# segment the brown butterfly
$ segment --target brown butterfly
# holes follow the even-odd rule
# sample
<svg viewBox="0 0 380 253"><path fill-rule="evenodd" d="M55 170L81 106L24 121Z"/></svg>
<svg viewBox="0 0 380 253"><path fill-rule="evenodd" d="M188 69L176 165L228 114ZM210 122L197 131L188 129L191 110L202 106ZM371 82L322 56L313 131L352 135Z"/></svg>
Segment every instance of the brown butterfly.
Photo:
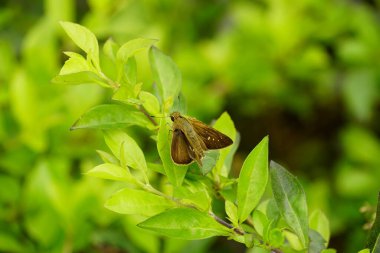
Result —
<svg viewBox="0 0 380 253"><path fill-rule="evenodd" d="M211 149L220 149L230 145L234 142L229 137L213 128L194 118L186 117L182 116L179 112L174 112L169 116L173 122L172 128L173 132L171 147L171 156L173 161L177 164L189 164L195 160L201 167L203 162L201 160L204 156L204 151Z"/></svg>

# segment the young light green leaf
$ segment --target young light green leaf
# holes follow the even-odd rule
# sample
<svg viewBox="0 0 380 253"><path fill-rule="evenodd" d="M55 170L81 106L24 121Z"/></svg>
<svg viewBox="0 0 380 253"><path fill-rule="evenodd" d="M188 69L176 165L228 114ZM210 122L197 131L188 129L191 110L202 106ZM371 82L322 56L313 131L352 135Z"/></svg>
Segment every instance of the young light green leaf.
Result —
<svg viewBox="0 0 380 253"><path fill-rule="evenodd" d="M218 223L211 217L205 213L189 208L175 208L159 214L146 220L138 225L139 227L151 230L171 238L191 240L202 239L214 236L226 236L230 234L230 231L225 227Z"/></svg>
<svg viewBox="0 0 380 253"><path fill-rule="evenodd" d="M237 207L233 202L226 200L225 203L225 210L227 215L229 219L236 228L238 225L238 220Z"/></svg>
<svg viewBox="0 0 380 253"><path fill-rule="evenodd" d="M300 238L295 234L289 231L285 230L284 229L283 233L286 239L289 243L291 247L297 251L301 251L305 249L304 246L300 240Z"/></svg>
<svg viewBox="0 0 380 253"><path fill-rule="evenodd" d="M207 211L210 209L211 203L211 199L206 190L207 189L198 189L194 191L191 190L187 187L181 186L177 186L179 187L174 187L173 194L174 197L180 199L181 203L184 204L194 205L198 207L200 211L201 210L203 211Z"/></svg>
<svg viewBox="0 0 380 253"><path fill-rule="evenodd" d="M255 210L252 215L253 222L255 230L260 234L258 235L264 236L264 230L268 227L269 221L268 217L262 212L259 210Z"/></svg>
<svg viewBox="0 0 380 253"><path fill-rule="evenodd" d="M139 39L134 39L127 42L121 46L117 53L117 59L121 60L122 62L126 63L130 57L135 55L138 52L144 49L146 49L152 46L158 40L154 39L138 38Z"/></svg>
<svg viewBox="0 0 380 253"><path fill-rule="evenodd" d="M127 168L123 168L117 165L110 163L105 163L97 166L85 173L87 175L95 177L104 179L108 179L118 181L123 181L134 182L134 178L133 177L130 173Z"/></svg>
<svg viewBox="0 0 380 253"><path fill-rule="evenodd" d="M216 121L213 127L217 130L225 134L233 140L236 140L237 131L236 130L233 122L230 116L227 112L224 112ZM225 177L228 177L231 168L230 166L230 162L226 164L226 159L235 144L233 145L220 150L220 154L219 159L216 165L215 172L215 173Z"/></svg>
<svg viewBox="0 0 380 253"><path fill-rule="evenodd" d="M336 250L334 249L325 249L320 252L322 253L336 253ZM368 250L368 252L361 250L361 251L357 253L370 253Z"/></svg>
<svg viewBox="0 0 380 253"><path fill-rule="evenodd" d="M165 173L171 183L175 186L181 186L182 183L187 171L188 166L182 166L174 164L171 158L170 149L170 144L171 136L168 129L167 122L164 117L161 121L157 139L157 146L158 152L164 167Z"/></svg>
<svg viewBox="0 0 380 253"><path fill-rule="evenodd" d="M309 220L309 227L314 230L318 232L323 238L326 242L327 243L328 243L330 236L329 222L327 218L323 212L319 209L315 209L310 215Z"/></svg>
<svg viewBox="0 0 380 253"><path fill-rule="evenodd" d="M296 233L300 240L302 247L306 248L308 244L308 213L307 208L306 197L303 189L301 185L298 180L285 169L280 165L272 161L271 164L271 183L273 192L277 205L282 216L285 220L290 228Z"/></svg>
<svg viewBox="0 0 380 253"><path fill-rule="evenodd" d="M150 216L155 215L173 207L173 203L165 198L145 191L134 189L124 188L111 196L105 203L105 207L115 212L123 214L137 214L146 216Z"/></svg>
<svg viewBox="0 0 380 253"><path fill-rule="evenodd" d="M164 54L158 49L155 47L151 47L149 54L149 58L151 66L154 79L156 81L163 103L172 100L171 104L165 108L170 108L175 98L178 96L181 89L181 83L182 81L181 74L178 68L171 58Z"/></svg>
<svg viewBox="0 0 380 253"><path fill-rule="evenodd" d="M366 249L361 250L357 253L370 253L370 249L366 248ZM327 250L325 250L323 251L321 252L323 253L327 253L325 252Z"/></svg>
<svg viewBox="0 0 380 253"><path fill-rule="evenodd" d="M96 150L96 151L104 163L109 163L118 164L118 162L119 162L117 158L111 154L110 154L107 152L100 150Z"/></svg>
<svg viewBox="0 0 380 253"><path fill-rule="evenodd" d="M141 91L139 94L139 98L143 106L148 113L152 115L158 115L160 112L160 105L158 100L154 95L150 93L145 91Z"/></svg>
<svg viewBox="0 0 380 253"><path fill-rule="evenodd" d="M59 75L64 75L81 72L86 71L92 71L91 67L86 59L81 55L77 53L73 52L65 52L66 55L69 56L69 59L65 61L64 65L61 69Z"/></svg>
<svg viewBox="0 0 380 253"><path fill-rule="evenodd" d="M127 127L135 125L150 129L154 129L155 127L152 123L144 114L129 106L112 104L106 104L104 105L99 105L92 108L81 116L74 124L71 128L71 130L86 128L109 129L118 129Z"/></svg>
<svg viewBox="0 0 380 253"><path fill-rule="evenodd" d="M125 161L126 165L132 168L146 172L147 171L147 167L144 155L142 151L134 139L124 132L119 130L108 130L110 131L105 131L104 135L105 139L107 145L120 161L122 156Z"/></svg>
<svg viewBox="0 0 380 253"><path fill-rule="evenodd" d="M99 71L99 49L98 42L95 35L88 29L85 27L74 23L62 21L60 23L63 28L68 35L78 47L79 47L88 54L88 55L92 60L95 66Z"/></svg>
<svg viewBox="0 0 380 253"><path fill-rule="evenodd" d="M116 54L119 49L119 45L115 42L114 42L112 38L109 38L105 43L103 47L103 51L105 55L113 61L115 62L116 60Z"/></svg>
<svg viewBox="0 0 380 253"><path fill-rule="evenodd" d="M247 219L247 218L259 202L265 190L267 184L268 178L268 137L264 137L262 141L253 149L244 162L239 176L238 183L237 193L239 222L242 222Z"/></svg>
<svg viewBox="0 0 380 253"><path fill-rule="evenodd" d="M83 72L71 73L72 74L59 75L55 76L52 80L53 83L67 85L88 84L97 84L103 87L109 88L110 86L101 78L93 72L89 71L81 71Z"/></svg>

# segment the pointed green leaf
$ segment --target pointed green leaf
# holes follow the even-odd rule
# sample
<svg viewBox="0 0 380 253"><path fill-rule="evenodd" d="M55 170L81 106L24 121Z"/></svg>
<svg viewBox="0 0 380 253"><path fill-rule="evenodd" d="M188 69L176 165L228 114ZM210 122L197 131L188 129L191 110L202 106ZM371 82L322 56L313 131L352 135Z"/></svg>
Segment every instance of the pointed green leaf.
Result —
<svg viewBox="0 0 380 253"><path fill-rule="evenodd" d="M233 202L226 200L225 203L225 210L227 215L229 219L233 224L234 226L238 226L238 222L237 207Z"/></svg>
<svg viewBox="0 0 380 253"><path fill-rule="evenodd" d="M68 35L78 47L79 47L88 54L93 61L96 67L99 67L99 49L98 42L95 35L88 29L85 27L74 23L61 21L60 23L63 28Z"/></svg>
<svg viewBox="0 0 380 253"><path fill-rule="evenodd" d="M171 58L164 54L158 49L155 47L151 47L149 54L149 57L154 79L156 81L161 97L162 101L165 103L171 100L171 104L166 108L170 108L175 98L178 96L181 89L181 83L182 81L181 74L178 68Z"/></svg>
<svg viewBox="0 0 380 253"><path fill-rule="evenodd" d="M285 169L280 165L272 161L271 164L271 183L273 192L277 205L282 216L285 220L288 225L298 236L300 241L303 248L306 248L308 244L308 213L307 208L306 197L303 189L301 185L298 180Z"/></svg>
<svg viewBox="0 0 380 253"><path fill-rule="evenodd" d="M138 52L144 49L146 49L152 46L158 40L153 39L139 38L138 39L134 39L127 42L121 46L117 53L117 58L125 63L127 62L130 57L135 55Z"/></svg>
<svg viewBox="0 0 380 253"><path fill-rule="evenodd" d="M173 197L180 199L181 203L184 204L195 205L200 210L205 211L209 210L209 209L211 205L211 199L206 189L203 189L191 190L187 187L181 186L179 186L174 188L173 193Z"/></svg>
<svg viewBox="0 0 380 253"><path fill-rule="evenodd" d="M154 95L150 93L145 91L141 91L139 94L139 98L143 106L148 113L154 116L154 115L158 115L160 112L160 105L158 100Z"/></svg>
<svg viewBox="0 0 380 253"><path fill-rule="evenodd" d="M158 152L164 167L165 173L171 183L175 186L180 186L182 183L187 171L188 166L183 166L177 165L172 161L170 151L171 135L168 128L166 119L164 117L161 121L160 128L158 133L157 142L157 146Z"/></svg>
<svg viewBox="0 0 380 253"><path fill-rule="evenodd" d="M53 83L61 84L66 85L88 84L97 84L103 87L109 88L109 85L101 78L93 72L89 71L81 71L83 72L71 73L72 74L59 75L55 76L52 80Z"/></svg>
<svg viewBox="0 0 380 253"><path fill-rule="evenodd" d="M100 150L96 150L96 151L104 163L109 163L118 164L118 162L119 162L117 158L111 154L110 154L107 152Z"/></svg>
<svg viewBox="0 0 380 253"><path fill-rule="evenodd" d="M114 42L112 38L109 38L105 43L103 47L103 51L105 55L113 61L115 62L116 58L116 54L119 49L119 45L115 42Z"/></svg>
<svg viewBox="0 0 380 253"><path fill-rule="evenodd" d="M154 129L156 127L148 119L144 114L131 107L123 105L109 104L99 105L92 108L81 116L74 124L71 128L71 130L86 128L109 129L118 129L136 125L150 129Z"/></svg>
<svg viewBox="0 0 380 253"><path fill-rule="evenodd" d="M370 253L370 249L366 248L366 249L361 250L357 253ZM322 251L322 253L327 253L324 251ZM329 253L330 253L330 252L329 251ZM376 252L375 251L375 253L376 253Z"/></svg>
<svg viewBox="0 0 380 253"><path fill-rule="evenodd" d="M81 72L86 71L92 71L91 67L86 59L81 55L77 53L71 52L65 52L66 55L69 56L69 59L65 61L64 65L61 69L59 75L64 75Z"/></svg>
<svg viewBox="0 0 380 253"><path fill-rule="evenodd" d="M336 250L334 249L325 249L320 252L322 253L336 253ZM363 250L357 253L371 253L369 251L367 252L362 252Z"/></svg>
<svg viewBox="0 0 380 253"><path fill-rule="evenodd" d="M173 203L165 198L145 191L134 189L124 188L111 196L105 203L105 207L115 212L123 214L137 214L146 216L150 216L155 215L173 207Z"/></svg>
<svg viewBox="0 0 380 253"><path fill-rule="evenodd" d="M233 140L235 141L236 140L237 132L235 128L234 124L230 116L227 112L224 112L217 120L214 125L213 127L219 131L225 134ZM235 142L234 144L226 148L220 150L220 154L219 159L216 166L216 173L217 173L225 177L228 177L231 167L231 161L226 161L227 156L229 155L231 151L234 147ZM234 149L236 150L237 145Z"/></svg>
<svg viewBox="0 0 380 253"><path fill-rule="evenodd" d="M327 218L323 212L319 209L315 209L310 215L309 220L309 227L314 230L318 232L324 239L327 243L329 241L330 235L329 222Z"/></svg>
<svg viewBox="0 0 380 253"><path fill-rule="evenodd" d="M229 230L225 227L218 223L211 217L207 214L194 209L186 208L175 208L159 214L146 220L138 225L139 227L151 230L163 235L173 238L191 240L202 239L214 236L226 236L230 234Z"/></svg>
<svg viewBox="0 0 380 253"><path fill-rule="evenodd" d="M87 172L86 175L104 179L108 179L118 181L125 181L134 182L134 178L133 177L128 170L117 165L109 163L105 163L97 166Z"/></svg>
<svg viewBox="0 0 380 253"><path fill-rule="evenodd" d="M114 154L120 161L122 157L125 161L126 165L132 168L143 171L147 171L147 167L144 154L138 145L133 138L128 135L124 132L119 130L109 130L104 133L105 140L108 146Z"/></svg>
<svg viewBox="0 0 380 253"><path fill-rule="evenodd" d="M247 219L247 218L259 202L265 190L268 180L268 137L264 137L262 141L253 149L244 162L239 176L238 183L237 195L238 205L238 211L239 221L242 222Z"/></svg>

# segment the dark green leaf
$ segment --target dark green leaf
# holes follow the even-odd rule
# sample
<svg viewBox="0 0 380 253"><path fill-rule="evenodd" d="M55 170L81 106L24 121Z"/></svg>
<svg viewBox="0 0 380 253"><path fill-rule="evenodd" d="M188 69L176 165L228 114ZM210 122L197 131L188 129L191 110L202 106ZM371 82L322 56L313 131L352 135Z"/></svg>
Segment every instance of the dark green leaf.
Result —
<svg viewBox="0 0 380 253"><path fill-rule="evenodd" d="M237 193L239 221L242 222L247 219L247 218L259 202L265 190L267 184L268 178L268 137L264 137L262 141L253 149L244 162L239 176Z"/></svg>
<svg viewBox="0 0 380 253"><path fill-rule="evenodd" d="M306 248L308 244L308 216L306 198L304 191L301 185L297 179L292 175L288 171L278 164L272 161L271 164L271 181L273 193L278 207L280 212L282 216L285 220L290 228L297 234L299 238L303 248Z"/></svg>
<svg viewBox="0 0 380 253"><path fill-rule="evenodd" d="M165 198L145 191L134 189L124 188L111 196L105 203L105 207L115 212L123 214L137 214L146 216L150 216L155 215L168 209L173 207L173 203Z"/></svg>
<svg viewBox="0 0 380 253"><path fill-rule="evenodd" d="M326 242L320 234L312 229L310 229L309 232L310 242L308 250L308 253L319 253L324 249L326 248L325 244Z"/></svg>
<svg viewBox="0 0 380 253"><path fill-rule="evenodd" d="M205 175L209 173L215 166L220 156L220 154L219 150L209 150L205 152L205 156L202 159L202 166L200 169L202 174Z"/></svg>
<svg viewBox="0 0 380 253"><path fill-rule="evenodd" d="M173 238L189 240L203 239L214 236L226 236L230 234L229 229L216 222L213 218L206 214L197 210L188 208L175 208L159 214L146 220L138 225L139 227L151 230L163 235Z"/></svg>
<svg viewBox="0 0 380 253"><path fill-rule="evenodd" d="M146 128L150 129L154 129L156 127L148 119L144 114L138 111L131 107L122 105L110 104L104 105L99 105L92 108L81 116L74 124L71 128L71 130L86 128L109 129L118 129L128 127L133 125L137 125Z"/></svg>
<svg viewBox="0 0 380 253"><path fill-rule="evenodd" d="M376 242L372 250L372 253L379 253L380 251L380 234L378 234Z"/></svg>

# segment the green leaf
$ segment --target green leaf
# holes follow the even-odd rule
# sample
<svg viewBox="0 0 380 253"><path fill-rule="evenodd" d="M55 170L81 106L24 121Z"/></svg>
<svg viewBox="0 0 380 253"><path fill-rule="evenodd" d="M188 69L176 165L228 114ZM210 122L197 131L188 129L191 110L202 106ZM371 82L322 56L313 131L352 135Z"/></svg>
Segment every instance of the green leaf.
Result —
<svg viewBox="0 0 380 253"><path fill-rule="evenodd" d="M128 169L120 167L120 166L113 164L109 163L105 163L97 166L85 173L87 175L95 177L104 179L108 179L118 181L125 181L134 182L134 178L133 177L130 173Z"/></svg>
<svg viewBox="0 0 380 253"><path fill-rule="evenodd" d="M366 249L361 250L357 253L370 253L370 249L366 248ZM322 251L322 253L327 253L324 251ZM329 251L329 253L330 253L330 252Z"/></svg>
<svg viewBox="0 0 380 253"><path fill-rule="evenodd" d="M237 193L238 207L238 211L239 221L242 222L247 219L247 218L259 202L265 190L267 184L268 178L268 137L264 137L262 141L253 149L244 162L239 176L238 183Z"/></svg>
<svg viewBox="0 0 380 253"><path fill-rule="evenodd" d="M309 231L310 243L308 247L308 253L319 253L324 249L326 248L325 243L326 245L326 241L324 239L318 232L311 229Z"/></svg>
<svg viewBox="0 0 380 253"><path fill-rule="evenodd" d="M180 199L181 203L184 204L195 205L199 210L206 211L210 209L211 203L211 199L206 189L202 188L194 189L190 189L187 187L181 186L179 186L174 188L173 193L173 197Z"/></svg>
<svg viewBox="0 0 380 253"><path fill-rule="evenodd" d="M271 181L273 193L278 207L281 214L290 228L296 233L300 240L302 247L306 248L308 244L308 218L306 198L304 191L301 185L298 180L285 169L280 165L272 161L271 164Z"/></svg>
<svg viewBox="0 0 380 253"><path fill-rule="evenodd" d="M110 154L107 152L100 150L96 150L96 151L104 163L109 163L118 164L118 162L119 162L117 158L111 154Z"/></svg>
<svg viewBox="0 0 380 253"><path fill-rule="evenodd" d="M167 125L167 121L164 117L161 121L157 139L157 147L159 155L164 166L165 173L172 185L177 186L181 185L186 174L188 166L183 166L177 165L172 161L170 152L171 134L169 134L169 130Z"/></svg>
<svg viewBox="0 0 380 253"><path fill-rule="evenodd" d="M379 253L380 251L380 234L378 234L377 239L374 246L372 250L372 253Z"/></svg>
<svg viewBox="0 0 380 253"><path fill-rule="evenodd" d="M297 251L304 251L305 247L304 246L300 240L300 238L295 234L289 231L285 230L284 229L283 233L286 239L289 243L291 247Z"/></svg>
<svg viewBox="0 0 380 253"><path fill-rule="evenodd" d="M126 165L135 169L140 170L145 172L147 171L147 167L144 155L142 151L138 145L133 138L128 135L124 132L119 130L110 130L104 132L105 141L110 149L119 160L125 160Z"/></svg>
<svg viewBox="0 0 380 253"><path fill-rule="evenodd" d="M105 55L113 61L115 62L116 60L116 56L117 52L119 49L119 45L115 42L114 42L112 38L109 38L105 43L103 47L103 51Z"/></svg>
<svg viewBox="0 0 380 253"><path fill-rule="evenodd" d="M276 248L282 246L284 244L285 238L282 232L279 228L276 228L269 231L268 240L269 238L269 243L271 246Z"/></svg>
<svg viewBox="0 0 380 253"><path fill-rule="evenodd" d="M238 222L237 207L233 202L226 200L225 203L225 210L227 215L229 219L236 228L238 226Z"/></svg>
<svg viewBox="0 0 380 253"><path fill-rule="evenodd" d="M168 101L172 102L165 108L170 108L175 98L178 96L181 89L181 83L182 81L181 74L178 68L171 58L162 53L160 50L152 46L149 53L149 57L153 75L155 81L156 81L159 92L162 100L165 105Z"/></svg>
<svg viewBox="0 0 380 253"><path fill-rule="evenodd" d="M202 161L202 167L200 168L202 175L206 175L214 168L217 163L220 156L220 154L219 150L209 150L205 152L204 156L201 161Z"/></svg>
<svg viewBox="0 0 380 253"><path fill-rule="evenodd" d="M265 214L259 210L255 210L253 213L252 217L255 230L257 231L259 235L264 236L264 230L268 227L269 221L269 220Z"/></svg>
<svg viewBox="0 0 380 253"><path fill-rule="evenodd" d="M81 72L85 71L89 71L92 72L91 66L90 66L88 61L81 55L77 53L73 52L65 52L66 55L69 56L69 59L65 61L64 65L61 69L59 75L64 75Z"/></svg>
<svg viewBox="0 0 380 253"><path fill-rule="evenodd" d="M97 84L103 87L109 88L109 85L101 78L96 74L94 72L88 71L82 71L80 72L62 75L55 76L52 80L53 83L67 85L88 84Z"/></svg>
<svg viewBox="0 0 380 253"><path fill-rule="evenodd" d="M173 203L165 198L145 191L134 189L124 188L111 196L105 203L105 207L115 212L123 214L137 214L146 216L150 216L155 215L173 207Z"/></svg>
<svg viewBox="0 0 380 253"><path fill-rule="evenodd" d="M229 230L225 227L218 223L211 217L207 214L194 209L186 208L175 208L159 214L146 220L138 225L139 227L151 230L163 235L173 238L191 240L202 239L214 236L226 236L230 234Z"/></svg>
<svg viewBox="0 0 380 253"><path fill-rule="evenodd" d="M327 243L328 243L330 236L329 222L327 218L324 214L320 209L317 209L312 212L309 218L309 227L314 230L318 232L324 239Z"/></svg>
<svg viewBox="0 0 380 253"><path fill-rule="evenodd" d="M68 35L78 47L88 54L88 55L92 60L95 66L99 70L100 70L99 65L99 49L98 42L95 35L88 29L85 27L74 23L62 21L60 23L63 28Z"/></svg>
<svg viewBox="0 0 380 253"><path fill-rule="evenodd" d="M138 52L144 49L146 49L152 46L157 41L156 39L152 39L138 38L139 39L134 39L127 42L121 46L117 53L117 59L121 60L122 62L126 63L130 57L135 55Z"/></svg>
<svg viewBox="0 0 380 253"><path fill-rule="evenodd" d="M230 116L227 112L224 112L216 121L213 127L219 131L225 134L233 140L235 141L236 140L237 132L233 122ZM233 160L227 161L226 160L227 156L230 154L231 150L235 149L235 152L237 147L234 142L234 144L233 145L226 148L220 150L220 154L219 159L216 165L215 173L225 177L228 177L231 167L231 161Z"/></svg>
<svg viewBox="0 0 380 253"><path fill-rule="evenodd" d="M320 252L322 253L336 253L336 250L334 249L325 249ZM360 253L367 253L367 252L366 252L362 250L358 253L362 252ZM369 250L368 253L369 253L370 253Z"/></svg>
<svg viewBox="0 0 380 253"><path fill-rule="evenodd" d="M123 105L109 104L99 105L92 108L81 116L74 124L71 128L71 130L87 128L106 129L118 129L127 127L135 125L150 129L154 129L156 127L148 119L144 114L131 107Z"/></svg>
<svg viewBox="0 0 380 253"><path fill-rule="evenodd" d="M148 113L154 116L154 115L158 115L160 112L160 105L158 100L154 95L150 93L145 91L141 91L139 94L139 98L143 106Z"/></svg>
<svg viewBox="0 0 380 253"><path fill-rule="evenodd" d="M376 242L377 239L378 241L378 237L380 234L380 191L378 194L378 201L377 206L376 217L374 223L372 227L367 241L367 245L366 247L372 250L373 249Z"/></svg>

